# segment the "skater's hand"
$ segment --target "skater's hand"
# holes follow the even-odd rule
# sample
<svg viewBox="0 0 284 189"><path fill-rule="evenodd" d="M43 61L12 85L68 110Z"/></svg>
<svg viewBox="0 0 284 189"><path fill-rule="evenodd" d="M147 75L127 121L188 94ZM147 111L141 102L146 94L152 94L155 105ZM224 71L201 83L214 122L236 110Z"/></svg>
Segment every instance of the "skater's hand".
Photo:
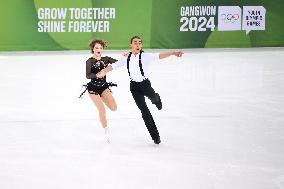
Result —
<svg viewBox="0 0 284 189"><path fill-rule="evenodd" d="M122 55L126 57L129 55L129 52L123 52Z"/></svg>
<svg viewBox="0 0 284 189"><path fill-rule="evenodd" d="M96 74L96 77L99 78L103 78L106 74L107 73L103 70L102 70Z"/></svg>
<svg viewBox="0 0 284 189"><path fill-rule="evenodd" d="M173 55L175 55L177 57L181 57L184 53L181 51L173 51Z"/></svg>

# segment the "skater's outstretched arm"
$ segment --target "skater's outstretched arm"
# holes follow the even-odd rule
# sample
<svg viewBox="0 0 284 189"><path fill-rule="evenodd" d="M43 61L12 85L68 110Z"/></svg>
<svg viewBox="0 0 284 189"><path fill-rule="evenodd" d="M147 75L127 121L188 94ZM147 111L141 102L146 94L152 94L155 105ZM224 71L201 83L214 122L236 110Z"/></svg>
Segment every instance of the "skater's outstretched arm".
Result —
<svg viewBox="0 0 284 189"><path fill-rule="evenodd" d="M124 52L123 51L122 56L119 60L115 62L103 69L98 73L96 75L97 78L101 78L105 76L107 73L108 72L118 68L125 65L126 63L126 59L128 56L129 52Z"/></svg>
<svg viewBox="0 0 284 189"><path fill-rule="evenodd" d="M110 65L107 66L107 67L103 69L98 73L96 75L97 78L103 78L106 74L108 72L113 70L113 67Z"/></svg>
<svg viewBox="0 0 284 189"><path fill-rule="evenodd" d="M108 72L113 71L111 70L116 69L122 66L126 65L127 61L127 57L126 55L128 54L124 53L122 57L116 62L112 63L114 64L109 65L105 68L103 69L98 73L96 75L97 78L101 78L105 76L107 73Z"/></svg>
<svg viewBox="0 0 284 189"><path fill-rule="evenodd" d="M168 51L170 52L160 53L159 55L159 59L167 58L168 57L172 55L176 56L177 57L181 57L184 53L181 51Z"/></svg>

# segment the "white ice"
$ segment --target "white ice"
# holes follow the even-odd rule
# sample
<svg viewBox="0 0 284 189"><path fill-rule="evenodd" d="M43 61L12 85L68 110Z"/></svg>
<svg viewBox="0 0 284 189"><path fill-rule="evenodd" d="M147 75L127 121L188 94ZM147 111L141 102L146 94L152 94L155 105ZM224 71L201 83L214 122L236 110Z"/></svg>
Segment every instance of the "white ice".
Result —
<svg viewBox="0 0 284 189"><path fill-rule="evenodd" d="M85 61L91 55L88 51L46 52L0 52L0 189L7 189L164 189L284 189L284 48L259 48L257 49L186 49L183 58L171 57L152 64L150 79L154 88L161 96L164 108L159 112L148 100L147 102L160 132L162 143L158 146L153 143L129 91L129 81L126 67L109 73L107 80L117 82L118 87L113 89L113 94L119 107L116 112L107 111L108 123L111 133L111 144L106 143L103 130L100 125L96 108L86 92L82 99L77 98L83 90L81 86L88 81L85 77ZM105 55L118 58L123 51L106 51ZM163 52L167 50L146 50L146 52Z"/></svg>

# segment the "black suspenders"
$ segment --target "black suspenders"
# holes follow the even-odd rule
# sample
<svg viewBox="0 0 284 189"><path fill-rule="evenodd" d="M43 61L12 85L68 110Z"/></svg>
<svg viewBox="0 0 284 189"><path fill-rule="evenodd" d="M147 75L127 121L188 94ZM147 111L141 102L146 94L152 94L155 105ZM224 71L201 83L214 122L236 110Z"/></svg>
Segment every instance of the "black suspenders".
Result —
<svg viewBox="0 0 284 189"><path fill-rule="evenodd" d="M143 51L141 51L139 55L139 65L141 74L144 78L144 72L142 67L141 56Z"/></svg>
<svg viewBox="0 0 284 189"><path fill-rule="evenodd" d="M130 77L129 65L131 54L132 56L132 52L130 52L127 59L127 68L129 76Z"/></svg>
<svg viewBox="0 0 284 189"><path fill-rule="evenodd" d="M142 76L145 77L144 75L144 71L143 71L141 58L142 56L142 52L145 52L141 50L139 56L139 63L140 71ZM129 76L130 76L129 66L130 58L132 54L132 52L130 52L127 59L127 68Z"/></svg>

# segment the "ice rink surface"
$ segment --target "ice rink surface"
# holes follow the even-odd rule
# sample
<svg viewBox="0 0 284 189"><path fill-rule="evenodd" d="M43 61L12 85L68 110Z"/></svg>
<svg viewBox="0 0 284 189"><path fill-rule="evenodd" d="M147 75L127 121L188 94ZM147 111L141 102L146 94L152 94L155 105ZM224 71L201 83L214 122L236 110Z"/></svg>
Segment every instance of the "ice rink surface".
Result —
<svg viewBox="0 0 284 189"><path fill-rule="evenodd" d="M118 87L112 89L119 109L115 112L107 111L108 123L111 133L111 144L106 143L103 130L100 125L96 108L86 92L82 99L77 98L84 88L80 87L88 81L85 77L85 62L91 55L88 51L46 52L0 52L0 189L7 189L158 189L284 189L284 48L260 48L255 49L186 49L183 58L171 57L152 64L150 68L152 85L162 98L163 108L160 112L148 100L147 102L160 132L162 143L158 146L153 143L130 93L128 75L125 67L108 74L107 80L118 83ZM118 58L123 51L105 51L104 55ZM164 52L165 50L146 50L146 52Z"/></svg>

